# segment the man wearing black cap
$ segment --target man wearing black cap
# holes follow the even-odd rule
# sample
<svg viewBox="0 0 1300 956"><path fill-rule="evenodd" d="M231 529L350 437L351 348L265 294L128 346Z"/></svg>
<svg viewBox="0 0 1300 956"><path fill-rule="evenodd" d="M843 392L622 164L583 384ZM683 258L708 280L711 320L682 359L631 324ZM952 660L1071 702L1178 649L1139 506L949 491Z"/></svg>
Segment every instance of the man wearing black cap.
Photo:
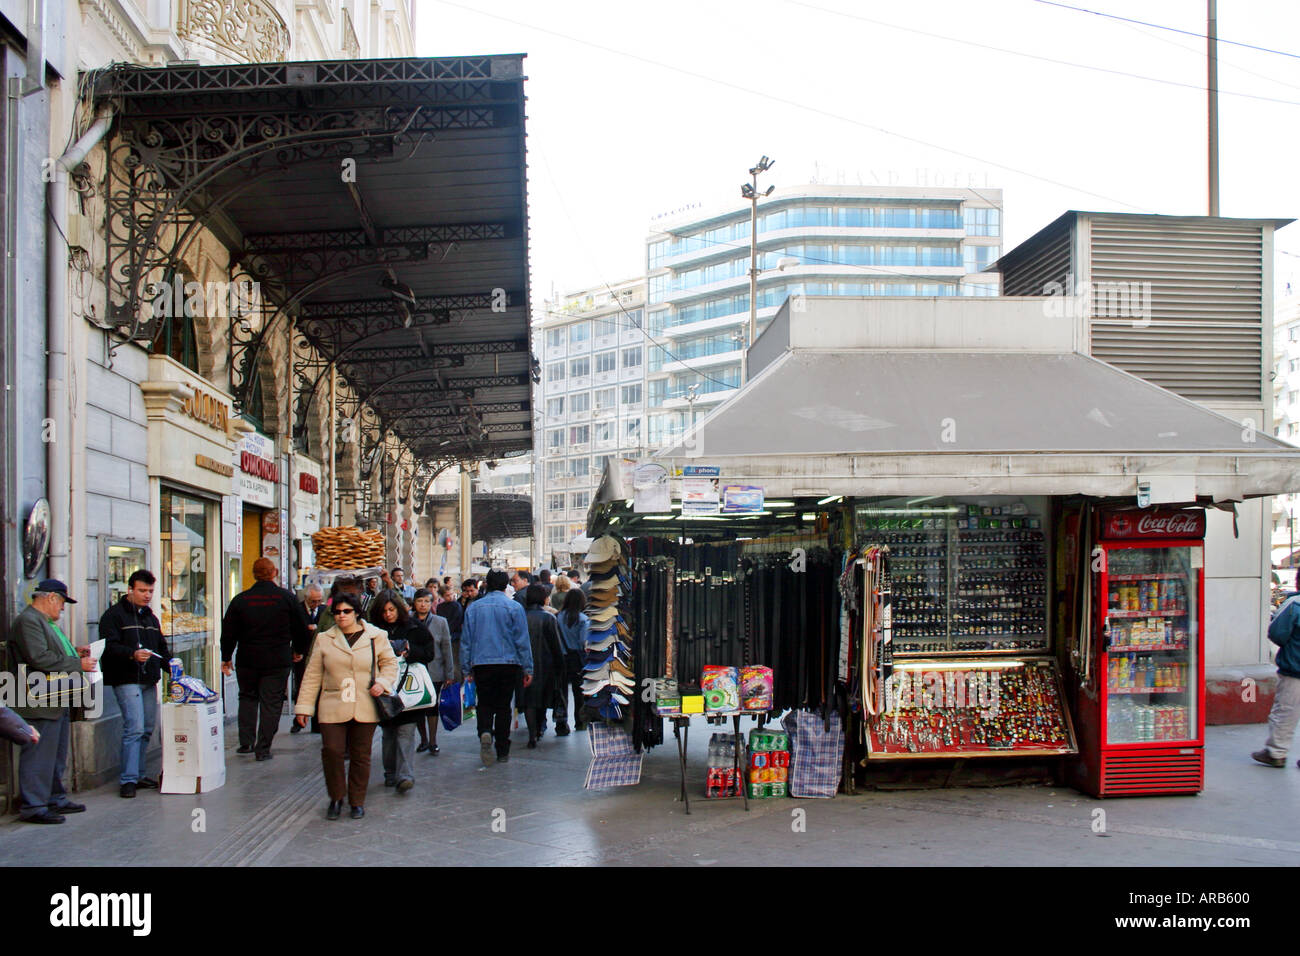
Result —
<svg viewBox="0 0 1300 956"><path fill-rule="evenodd" d="M16 709L40 735L38 741L23 751L19 766L20 820L33 823L58 824L65 822L64 814L83 812L86 806L70 801L62 780L66 766L70 732L69 695L55 692L53 681L24 682L29 705ZM58 580L47 579L39 582L29 605L13 621L8 638L16 659L29 673L52 677L93 671L97 667L86 647L76 649L56 624L66 603L77 603L68 596L66 584Z"/></svg>

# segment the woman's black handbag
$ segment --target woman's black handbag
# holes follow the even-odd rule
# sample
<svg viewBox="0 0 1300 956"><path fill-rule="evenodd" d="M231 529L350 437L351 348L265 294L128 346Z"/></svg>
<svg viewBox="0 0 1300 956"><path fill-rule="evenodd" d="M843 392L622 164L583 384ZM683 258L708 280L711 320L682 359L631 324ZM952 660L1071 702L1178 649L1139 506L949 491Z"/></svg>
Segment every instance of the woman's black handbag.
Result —
<svg viewBox="0 0 1300 956"><path fill-rule="evenodd" d="M385 693L374 699L379 709L381 724L392 721L404 710L404 703L396 696L390 693ZM376 656L374 642L372 637L372 661L369 687L373 688L376 682Z"/></svg>

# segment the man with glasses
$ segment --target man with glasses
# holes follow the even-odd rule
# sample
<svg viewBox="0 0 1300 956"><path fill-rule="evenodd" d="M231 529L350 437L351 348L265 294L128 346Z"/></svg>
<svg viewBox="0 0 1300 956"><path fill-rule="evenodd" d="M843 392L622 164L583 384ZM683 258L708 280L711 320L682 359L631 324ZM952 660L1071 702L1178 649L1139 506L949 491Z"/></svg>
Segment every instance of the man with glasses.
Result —
<svg viewBox="0 0 1300 956"><path fill-rule="evenodd" d="M68 596L66 584L54 578L38 582L29 606L16 616L10 630L9 641L17 659L29 673L39 674L48 679L37 684L33 695L31 682L24 682L32 705L16 709L38 734L38 741L23 750L19 766L20 819L25 822L44 824L62 824L66 814L84 812L86 807L69 799L62 779L66 768L70 731L70 699L52 690L55 679L95 671L96 665L87 647L76 648L56 624L66 603L77 603Z"/></svg>

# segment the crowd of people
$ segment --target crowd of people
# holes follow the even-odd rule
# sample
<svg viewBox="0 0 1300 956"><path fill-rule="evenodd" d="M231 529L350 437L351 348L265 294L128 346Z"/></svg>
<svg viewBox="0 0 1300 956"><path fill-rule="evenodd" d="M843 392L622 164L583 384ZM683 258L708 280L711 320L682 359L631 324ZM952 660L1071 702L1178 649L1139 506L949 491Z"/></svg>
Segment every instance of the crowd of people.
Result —
<svg viewBox="0 0 1300 956"><path fill-rule="evenodd" d="M252 754L257 762L270 760L286 698L292 695L292 733L320 733L322 765L329 797L327 819L339 819L346 799L352 818L364 817L374 733L380 731L384 785L404 794L416 786L416 754L438 755L439 707L405 710L381 720L385 698L395 693L407 670L422 664L436 703L447 683L465 682L476 690L480 757L485 766L509 761L515 712L527 728L527 748L535 748L552 723L557 737L585 729L582 713L582 648L590 625L584 612L586 597L576 570L562 573L492 570L482 579L463 579L458 594L450 577L428 579L421 588L407 583L401 567L367 579L336 577L327 594L315 583L297 594L279 585L277 564L264 556L253 564L254 585L234 597L223 615L220 645L222 674L237 678L238 754ZM42 580L10 631L10 644L20 662L52 680L60 674L103 669L104 685L112 688L122 715L120 797L133 799L139 789L158 789L158 781L145 775L145 755L158 721L158 686L171 655L160 622L150 607L157 578L142 568L130 576L126 593L100 618L99 635L106 645L98 664L85 647L77 648L57 626L64 604L74 602L62 581ZM69 703L51 693L43 706L0 711L0 735L20 745L20 819L35 823L60 823L86 807L71 800L63 787L69 738Z"/></svg>

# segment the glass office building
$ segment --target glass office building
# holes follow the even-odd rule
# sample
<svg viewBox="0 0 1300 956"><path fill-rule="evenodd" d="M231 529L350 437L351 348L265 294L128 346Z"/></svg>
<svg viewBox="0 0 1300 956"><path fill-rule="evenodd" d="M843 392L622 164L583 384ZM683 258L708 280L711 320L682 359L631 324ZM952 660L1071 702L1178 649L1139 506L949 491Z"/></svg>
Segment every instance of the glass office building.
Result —
<svg viewBox="0 0 1300 956"><path fill-rule="evenodd" d="M759 201L757 218L758 254L757 330L760 334L787 296L919 296L997 295L998 276L981 271L997 260L1002 248L1002 190L923 187L802 186L777 190ZM735 203L714 211L696 212L663 224L647 241L645 323L654 343L647 346L645 371L646 445L656 449L676 439L695 420L730 396L741 384L741 357L748 329L751 208L738 196Z"/></svg>

